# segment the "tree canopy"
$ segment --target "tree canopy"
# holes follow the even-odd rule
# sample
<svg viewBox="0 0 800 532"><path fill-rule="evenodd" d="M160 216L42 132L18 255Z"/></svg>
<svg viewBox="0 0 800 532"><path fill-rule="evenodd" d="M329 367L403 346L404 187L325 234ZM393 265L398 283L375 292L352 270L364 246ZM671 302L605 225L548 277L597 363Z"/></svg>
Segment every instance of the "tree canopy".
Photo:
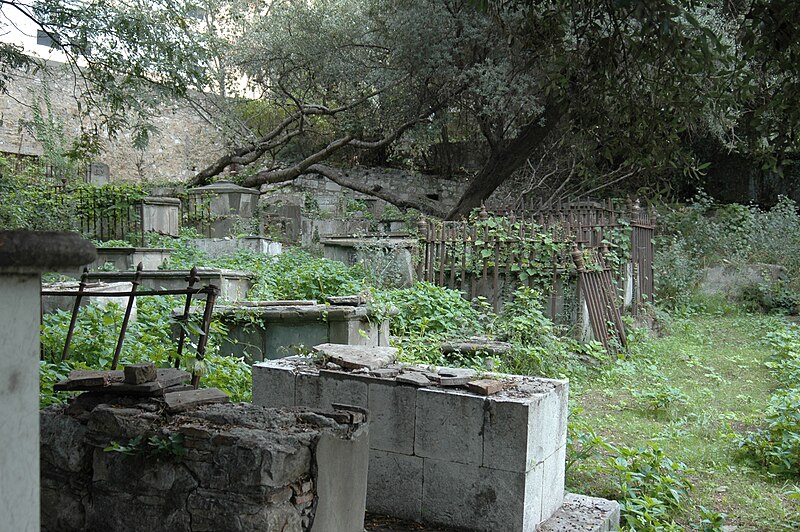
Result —
<svg viewBox="0 0 800 532"><path fill-rule="evenodd" d="M196 174L193 184L206 183L231 165L242 167L243 185L289 181L304 173L317 172L345 186L406 206L453 218L469 212L547 145L569 155L587 178L598 172L627 170L620 175L666 168L703 170L691 151L693 137L710 135L730 150L747 150L776 165L784 152L796 149L798 138L798 14L789 0L731 0L716 2L683 0L275 0L134 1L130 2L39 0L32 12L63 46L85 60L87 86L115 111L137 100L141 85L187 98L229 138L229 153ZM459 203L448 212L426 198L402 201L390 190L369 188L330 161L344 153L381 150L399 158L410 146L423 147L442 140L482 140L490 152L483 168L472 177Z"/></svg>

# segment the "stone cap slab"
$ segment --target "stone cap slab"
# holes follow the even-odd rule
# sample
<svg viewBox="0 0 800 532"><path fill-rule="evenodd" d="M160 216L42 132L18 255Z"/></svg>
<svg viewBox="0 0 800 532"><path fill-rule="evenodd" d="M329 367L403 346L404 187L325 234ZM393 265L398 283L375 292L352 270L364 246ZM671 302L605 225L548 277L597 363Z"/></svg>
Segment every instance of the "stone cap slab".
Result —
<svg viewBox="0 0 800 532"><path fill-rule="evenodd" d="M44 232L22 230L18 231L0 231L0 270L11 270L18 271L23 270L40 271L68 266L80 266L91 262L96 259L97 253L95 248L89 241L82 238L79 234L70 232Z"/></svg>
<svg viewBox="0 0 800 532"><path fill-rule="evenodd" d="M389 384L407 384L439 390L448 393L458 393L482 398L492 402L528 404L532 401L552 393L565 393L568 388L568 380L564 380L489 372L482 373L464 368L450 368L418 365L388 362L380 368L372 369L366 366L349 369L334 361L336 369L326 366L318 356L296 355L288 357L256 363L254 369L260 367L289 372L294 374L319 375L321 371L330 376L337 374L343 377L365 380L372 380ZM467 385L473 382L481 382L483 387L487 386L486 380L499 381L498 389L487 395L486 390L472 389ZM392 349L394 348L354 346L335 344L322 344L337 349L345 348L349 350L362 352L377 349ZM448 376L457 374L460 376L473 375L462 384L456 384L452 382L442 383ZM381 371L381 368L387 368L392 371Z"/></svg>
<svg viewBox="0 0 800 532"><path fill-rule="evenodd" d="M392 347L367 347L350 345L326 343L312 347L314 351L328 358L334 363L346 369L355 369L366 368L370 370L376 370L387 366L395 361L398 350Z"/></svg>

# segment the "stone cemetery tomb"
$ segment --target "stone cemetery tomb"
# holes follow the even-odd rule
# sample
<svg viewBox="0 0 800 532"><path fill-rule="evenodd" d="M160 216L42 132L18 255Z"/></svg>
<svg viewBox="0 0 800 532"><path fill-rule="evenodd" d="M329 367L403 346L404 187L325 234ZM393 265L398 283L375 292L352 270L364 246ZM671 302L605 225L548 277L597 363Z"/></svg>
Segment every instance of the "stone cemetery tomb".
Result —
<svg viewBox="0 0 800 532"><path fill-rule="evenodd" d="M566 513L564 487L568 382L564 381L497 374L480 377L472 370L407 366L394 363L391 348L365 348L325 345L317 346L318 357L292 357L253 365L253 403L273 407L305 406L324 408L339 402L366 408L372 415L369 449L369 475L366 507L368 511L427 523L483 531L532 531L552 517ZM619 518L616 503L610 503L609 512L602 512L598 528Z"/></svg>
<svg viewBox="0 0 800 532"><path fill-rule="evenodd" d="M242 271L216 268L196 268L199 285L214 285L220 289L219 297L223 300L232 301L245 299L247 294L251 287L251 273ZM140 287L144 289L165 289L169 290L185 288L189 270L143 270L140 277ZM89 280L109 283L125 281L130 281L131 272L104 272L94 271L89 273Z"/></svg>
<svg viewBox="0 0 800 532"><path fill-rule="evenodd" d="M276 359L296 354L298 349L307 348L322 343L348 344L371 347L388 346L389 328L388 318L378 319L357 296L353 298L331 298L331 305L319 304L315 301L249 301L215 307L215 315L228 329L228 333L220 349L222 354L244 357L252 361ZM348 304L340 304L344 300Z"/></svg>
<svg viewBox="0 0 800 532"><path fill-rule="evenodd" d="M251 188L242 187L230 182L221 181L206 186L188 189L188 204L189 218L194 221L195 228L210 238L221 238L231 235L236 227L253 219L259 196L259 192Z"/></svg>

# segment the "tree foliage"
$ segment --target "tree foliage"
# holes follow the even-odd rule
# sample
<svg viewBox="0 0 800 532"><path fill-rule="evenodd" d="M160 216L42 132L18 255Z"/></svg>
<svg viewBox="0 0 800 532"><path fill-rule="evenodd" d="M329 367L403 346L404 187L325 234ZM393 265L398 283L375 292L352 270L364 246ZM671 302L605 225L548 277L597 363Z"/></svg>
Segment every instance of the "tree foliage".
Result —
<svg viewBox="0 0 800 532"><path fill-rule="evenodd" d="M796 11L789 0L733 0L713 3L690 0L324 0L305 2L295 0L101 1L39 0L32 14L57 36L60 45L86 60L86 82L115 111L140 100L142 85L187 98L228 136L231 151L197 174L194 184L206 183L232 165L252 168L242 172L246 186L292 180L303 173L316 172L351 188L433 213L457 218L476 206L546 145L571 153L583 177L669 168L698 173L704 168L690 151L693 138L712 135L728 148L759 153L772 165L797 145L798 47ZM402 201L393 191L367 187L340 168L346 154L379 150L397 157L409 143L478 139L489 145L489 155L482 169L473 176L459 203L449 213L434 202L416 199Z"/></svg>

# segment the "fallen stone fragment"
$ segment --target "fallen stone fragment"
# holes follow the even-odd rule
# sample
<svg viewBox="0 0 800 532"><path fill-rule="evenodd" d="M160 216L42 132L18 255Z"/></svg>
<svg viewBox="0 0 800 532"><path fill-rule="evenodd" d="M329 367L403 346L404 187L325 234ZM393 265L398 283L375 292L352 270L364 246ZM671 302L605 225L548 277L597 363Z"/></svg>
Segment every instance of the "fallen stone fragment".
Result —
<svg viewBox="0 0 800 532"><path fill-rule="evenodd" d="M387 367L385 368L381 368L374 370L370 371L370 375L381 378L393 378L397 377L400 373L400 368L395 368Z"/></svg>
<svg viewBox="0 0 800 532"><path fill-rule="evenodd" d="M460 386L465 384L476 377L477 373L475 370L463 368L440 368L434 379L442 386Z"/></svg>
<svg viewBox="0 0 800 532"><path fill-rule="evenodd" d="M496 341L478 337L474 337L463 341L446 342L441 344L441 350L443 354L460 353L466 355L474 355L478 354L491 355L501 355L507 353L513 346L509 343Z"/></svg>
<svg viewBox="0 0 800 532"><path fill-rule="evenodd" d="M396 361L397 349L390 347L368 347L327 343L315 346L313 350L329 358L331 362L335 363L347 369L353 369L366 368L370 370L380 369Z"/></svg>
<svg viewBox="0 0 800 532"><path fill-rule="evenodd" d="M128 384L142 384L148 382L154 382L157 378L157 373L154 363L148 362L149 363L131 364L124 367L124 382Z"/></svg>
<svg viewBox="0 0 800 532"><path fill-rule="evenodd" d="M410 372L406 373L402 373L396 377L396 382L400 383L411 384L417 386L429 386L431 383L430 379L425 375L419 372Z"/></svg>
<svg viewBox="0 0 800 532"><path fill-rule="evenodd" d="M504 389L506 385L503 381L494 379L480 379L482 380L470 381L465 385L468 390L475 393L485 396L489 396L495 394Z"/></svg>
<svg viewBox="0 0 800 532"><path fill-rule="evenodd" d="M360 295L351 295L349 296L331 296L327 298L327 302L333 305L351 306L355 306L362 305L367 303L367 299Z"/></svg>
<svg viewBox="0 0 800 532"><path fill-rule="evenodd" d="M72 370L67 380L57 383L54 387L54 391L82 390L86 389L101 388L109 385L113 382L118 382L122 380L123 376L122 372L118 371L96 371Z"/></svg>
<svg viewBox="0 0 800 532"><path fill-rule="evenodd" d="M200 389L187 391L168 393L164 394L164 399L168 413L175 413L184 411L200 405L216 403L225 403L230 401L228 395L216 388L209 388L207 389Z"/></svg>
<svg viewBox="0 0 800 532"><path fill-rule="evenodd" d="M166 389L190 380L191 376L188 372L178 369L167 368L156 370L156 380L139 384L131 384L123 382L125 373L121 370L99 372L95 371L88 372L76 371L71 372L68 379L54 385L54 391L101 391L107 393L112 393L150 396L163 395ZM103 379L97 379L101 374Z"/></svg>

